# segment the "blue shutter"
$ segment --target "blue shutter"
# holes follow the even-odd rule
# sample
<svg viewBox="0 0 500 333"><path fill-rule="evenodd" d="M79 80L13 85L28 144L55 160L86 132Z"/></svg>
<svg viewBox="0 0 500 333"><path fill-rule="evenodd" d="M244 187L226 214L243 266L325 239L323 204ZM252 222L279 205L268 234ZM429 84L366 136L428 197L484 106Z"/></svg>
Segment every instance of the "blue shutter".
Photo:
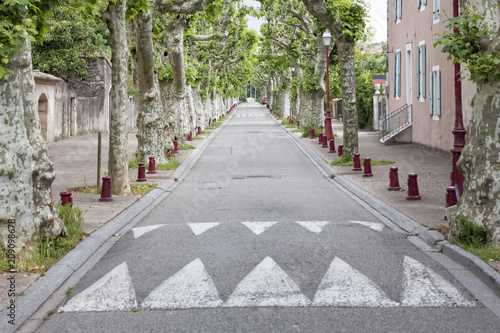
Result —
<svg viewBox="0 0 500 333"><path fill-rule="evenodd" d="M427 5L427 0L422 0L422 4L425 5Z"/></svg>
<svg viewBox="0 0 500 333"><path fill-rule="evenodd" d="M397 85L398 92L398 96L401 97L401 51L398 51L397 54L397 75L398 87Z"/></svg>
<svg viewBox="0 0 500 333"><path fill-rule="evenodd" d="M421 46L417 47L417 71L416 69L417 75L417 86L416 93L417 99L420 98L420 86L421 86L420 82L421 78L420 71L421 53L421 48L419 47Z"/></svg>
<svg viewBox="0 0 500 333"><path fill-rule="evenodd" d="M437 116L441 116L441 77L440 70L436 71L436 79L435 77L436 83L436 110Z"/></svg>
<svg viewBox="0 0 500 333"><path fill-rule="evenodd" d="M421 6L421 0L418 0L417 2L417 6L420 10Z"/></svg>
<svg viewBox="0 0 500 333"><path fill-rule="evenodd" d="M398 2L397 8L398 10L398 18L401 19L402 19L402 2L401 0L397 0Z"/></svg>
<svg viewBox="0 0 500 333"><path fill-rule="evenodd" d="M430 104L430 115L432 116L434 113L434 107L433 102L434 104L434 91L433 93L434 85L434 73L433 70L430 74L430 94L429 98Z"/></svg>
<svg viewBox="0 0 500 333"><path fill-rule="evenodd" d="M398 0L394 0L394 20L396 23L397 19L398 15L397 17L398 5L397 7Z"/></svg>
<svg viewBox="0 0 500 333"><path fill-rule="evenodd" d="M393 94L394 98L396 96L397 78L397 53L398 52L394 53L394 79Z"/></svg>
<svg viewBox="0 0 500 333"><path fill-rule="evenodd" d="M426 46L424 43L422 46L422 51L421 55L422 57L421 76L422 83L423 85L422 90L422 94L425 99L426 95Z"/></svg>
<svg viewBox="0 0 500 333"><path fill-rule="evenodd" d="M433 18L436 19L438 18L439 12L439 0L434 0L433 5Z"/></svg>

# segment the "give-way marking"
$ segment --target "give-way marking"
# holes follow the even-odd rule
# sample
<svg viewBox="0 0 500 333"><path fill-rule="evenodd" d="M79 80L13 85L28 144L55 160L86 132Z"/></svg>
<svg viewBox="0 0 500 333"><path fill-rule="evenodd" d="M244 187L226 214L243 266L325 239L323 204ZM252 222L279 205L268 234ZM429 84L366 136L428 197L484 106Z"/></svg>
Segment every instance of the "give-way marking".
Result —
<svg viewBox="0 0 500 333"><path fill-rule="evenodd" d="M322 279L312 301L301 291L300 284L287 274L285 270L270 257L266 257L243 278L225 301L221 299L213 279L200 259L195 259L151 291L141 304L143 309L171 309L268 306L291 307L318 306L323 307L471 307L477 306L476 302L426 265L410 257L405 256L403 263L404 274L400 301L390 299L383 290L375 282L340 258L334 258ZM67 312L127 311L137 307L137 302L131 278L126 263L122 263L89 287L68 301L60 310Z"/></svg>

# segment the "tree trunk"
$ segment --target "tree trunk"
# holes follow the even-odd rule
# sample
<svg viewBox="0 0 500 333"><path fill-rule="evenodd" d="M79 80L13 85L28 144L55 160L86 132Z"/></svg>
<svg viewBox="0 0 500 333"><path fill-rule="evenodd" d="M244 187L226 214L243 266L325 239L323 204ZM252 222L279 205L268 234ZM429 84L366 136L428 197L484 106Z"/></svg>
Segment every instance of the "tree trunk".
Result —
<svg viewBox="0 0 500 333"><path fill-rule="evenodd" d="M356 102L355 79L355 62L354 58L355 50L355 45L354 40L341 37L336 39L340 66L340 76L342 96L343 128L343 139L344 153L352 156L356 153L358 153L358 118Z"/></svg>
<svg viewBox="0 0 500 333"><path fill-rule="evenodd" d="M476 94L473 100L473 115L467 129L466 144L457 165L458 169L464 176L464 190L457 207L457 216L463 216L486 229L489 241L496 245L500 245L500 93L500 81L478 81ZM473 5L479 13L485 14L488 24L496 24L496 32L490 34L483 38L481 46L483 56L489 54L500 52L500 41L497 37L500 33L500 7L492 7L498 2L494 0L482 1L478 0L463 0L459 3L461 8L465 8L469 5ZM497 65L496 69L491 72L500 73L500 66Z"/></svg>
<svg viewBox="0 0 500 333"><path fill-rule="evenodd" d="M109 154L108 171L112 181L112 193L118 195L131 195L128 167L128 156L127 152L128 142L127 120L128 98L127 88L128 60L128 50L126 20L126 0L109 3L105 13L101 17L106 24L110 33L112 50L112 90L111 103L112 101L109 146Z"/></svg>
<svg viewBox="0 0 500 333"><path fill-rule="evenodd" d="M157 75L154 70L154 66L155 62L152 35L152 10L150 9L145 12L140 13L133 19L137 57L135 61L135 65L137 81L136 90L139 103L139 110L137 122L138 131L137 136L138 141L137 154L144 162L151 155L155 157L155 162L158 164L166 163L168 150L174 147L166 135L167 131L163 111L163 107L160 94Z"/></svg>
<svg viewBox="0 0 500 333"><path fill-rule="evenodd" d="M31 63L31 45L28 40L24 40L23 47L6 66L10 71L4 78L0 79L0 155L1 159L0 168L0 184L2 184L0 192L0 236L5 246L9 238L10 230L14 229L16 248L22 248L25 242L37 233L41 236L56 237L66 234L66 229L55 211L51 193L51 186L55 176L53 165L48 159L47 144L42 137L38 111L33 97L34 85ZM16 221L10 225L8 221Z"/></svg>

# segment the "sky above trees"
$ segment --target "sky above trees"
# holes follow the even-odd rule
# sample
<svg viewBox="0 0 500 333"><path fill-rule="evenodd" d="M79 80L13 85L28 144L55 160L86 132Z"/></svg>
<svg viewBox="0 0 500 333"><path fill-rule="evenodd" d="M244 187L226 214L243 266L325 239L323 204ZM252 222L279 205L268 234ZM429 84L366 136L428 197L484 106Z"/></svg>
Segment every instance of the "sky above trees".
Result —
<svg viewBox="0 0 500 333"><path fill-rule="evenodd" d="M371 41L376 42L387 41L387 4L385 1L377 0L365 0L366 3L370 5L370 12L369 25L372 29L373 37ZM260 25L265 21L262 19L258 19L254 17L249 16L247 25L251 29L258 31L260 30ZM256 8L260 8L260 2L253 0L243 0L244 5L251 6Z"/></svg>

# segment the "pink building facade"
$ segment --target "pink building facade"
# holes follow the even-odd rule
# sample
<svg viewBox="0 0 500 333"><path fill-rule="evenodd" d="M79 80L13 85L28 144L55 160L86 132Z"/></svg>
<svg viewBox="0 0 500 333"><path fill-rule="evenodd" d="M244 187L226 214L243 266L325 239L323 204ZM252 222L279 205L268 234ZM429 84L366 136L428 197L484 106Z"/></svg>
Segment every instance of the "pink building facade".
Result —
<svg viewBox="0 0 500 333"><path fill-rule="evenodd" d="M455 100L454 69L452 61L447 59L447 54L441 52L442 46L433 47L437 34L442 34L446 28L446 19L453 16L453 0L388 0L388 113L410 104L412 125L403 132L394 137L395 141L411 142L427 146L437 150L448 151L453 147L453 137L452 130L454 126L456 105ZM462 83L462 100L464 124L466 127L472 116L471 102L476 90L476 85L465 79Z"/></svg>

